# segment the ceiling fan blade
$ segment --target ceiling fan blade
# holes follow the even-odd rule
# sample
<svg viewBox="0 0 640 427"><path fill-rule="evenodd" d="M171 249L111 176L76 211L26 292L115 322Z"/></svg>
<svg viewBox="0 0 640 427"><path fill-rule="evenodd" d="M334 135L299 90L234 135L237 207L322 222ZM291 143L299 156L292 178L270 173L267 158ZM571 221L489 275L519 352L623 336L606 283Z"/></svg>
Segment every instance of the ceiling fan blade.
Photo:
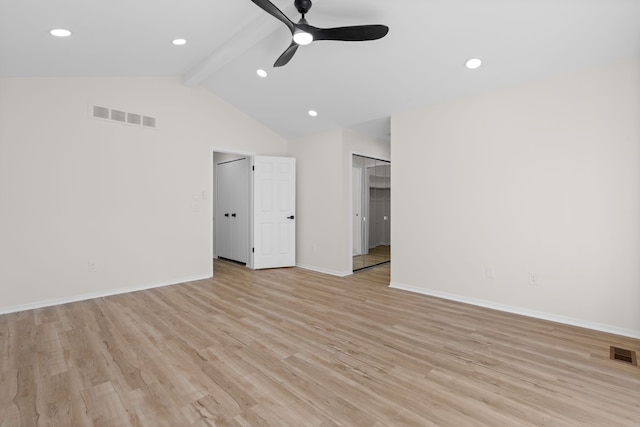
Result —
<svg viewBox="0 0 640 427"><path fill-rule="evenodd" d="M294 23L279 9L272 3L268 0L250 0L265 11L284 23L288 27L293 35L295 28Z"/></svg>
<svg viewBox="0 0 640 427"><path fill-rule="evenodd" d="M298 24L299 28L313 35L314 40L358 41L366 41L379 39L383 37L388 33L389 29L386 25L371 25L353 26L330 28L325 29L311 26L306 26Z"/></svg>
<svg viewBox="0 0 640 427"><path fill-rule="evenodd" d="M299 45L296 43L292 41L291 45L290 45L276 61L274 64L274 67L279 67L287 64L291 59L295 53Z"/></svg>

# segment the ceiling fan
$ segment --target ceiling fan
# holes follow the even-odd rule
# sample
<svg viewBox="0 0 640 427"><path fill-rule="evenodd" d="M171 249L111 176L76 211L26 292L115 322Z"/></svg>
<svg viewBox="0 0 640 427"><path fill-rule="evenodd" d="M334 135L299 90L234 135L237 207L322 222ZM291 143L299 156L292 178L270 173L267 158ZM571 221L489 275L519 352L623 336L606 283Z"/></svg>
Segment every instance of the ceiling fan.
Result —
<svg viewBox="0 0 640 427"><path fill-rule="evenodd" d="M304 15L309 11L312 5L311 0L295 0L294 5L298 11L302 16L298 23L293 22L269 0L251 0L257 5L268 13L284 23L291 31L293 40L290 45L276 61L273 67L279 67L288 63L291 59L300 45L307 45L313 41L324 40L349 41L366 41L379 39L385 36L389 30L388 26L382 25L365 25L330 28L319 28L309 25Z"/></svg>

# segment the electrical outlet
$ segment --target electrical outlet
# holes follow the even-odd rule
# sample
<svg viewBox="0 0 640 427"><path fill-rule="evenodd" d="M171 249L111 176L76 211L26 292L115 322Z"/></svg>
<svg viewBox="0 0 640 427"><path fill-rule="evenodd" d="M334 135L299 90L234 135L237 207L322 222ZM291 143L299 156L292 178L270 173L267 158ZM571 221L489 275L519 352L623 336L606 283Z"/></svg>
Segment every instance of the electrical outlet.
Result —
<svg viewBox="0 0 640 427"><path fill-rule="evenodd" d="M529 272L529 284L534 285L538 285L538 274L534 272Z"/></svg>
<svg viewBox="0 0 640 427"><path fill-rule="evenodd" d="M89 261L88 264L88 272L89 272L93 273L97 271L97 267L95 262L91 261Z"/></svg>

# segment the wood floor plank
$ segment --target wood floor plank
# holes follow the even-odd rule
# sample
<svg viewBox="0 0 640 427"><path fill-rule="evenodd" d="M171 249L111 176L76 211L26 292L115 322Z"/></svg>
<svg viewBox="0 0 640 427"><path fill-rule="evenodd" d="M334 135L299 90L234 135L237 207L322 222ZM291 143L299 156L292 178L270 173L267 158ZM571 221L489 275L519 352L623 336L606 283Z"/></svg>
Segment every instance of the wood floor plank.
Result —
<svg viewBox="0 0 640 427"><path fill-rule="evenodd" d="M33 426L227 426L231 427L286 426L334 427L339 426L640 426L640 368L609 359L610 344L640 352L640 340L548 322L388 288L390 265L386 264L342 279L299 268L253 271L230 262L215 261L216 278L0 316L0 427Z"/></svg>

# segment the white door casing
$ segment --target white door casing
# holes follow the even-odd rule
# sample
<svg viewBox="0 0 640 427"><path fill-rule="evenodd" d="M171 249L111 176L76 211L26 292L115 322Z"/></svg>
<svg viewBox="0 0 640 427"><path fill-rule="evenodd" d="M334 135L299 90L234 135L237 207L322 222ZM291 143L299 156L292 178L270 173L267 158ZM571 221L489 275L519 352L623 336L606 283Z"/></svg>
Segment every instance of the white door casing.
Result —
<svg viewBox="0 0 640 427"><path fill-rule="evenodd" d="M253 163L253 240L252 265L254 269L285 267L295 266L295 181L296 169L295 158L263 156L253 156Z"/></svg>

